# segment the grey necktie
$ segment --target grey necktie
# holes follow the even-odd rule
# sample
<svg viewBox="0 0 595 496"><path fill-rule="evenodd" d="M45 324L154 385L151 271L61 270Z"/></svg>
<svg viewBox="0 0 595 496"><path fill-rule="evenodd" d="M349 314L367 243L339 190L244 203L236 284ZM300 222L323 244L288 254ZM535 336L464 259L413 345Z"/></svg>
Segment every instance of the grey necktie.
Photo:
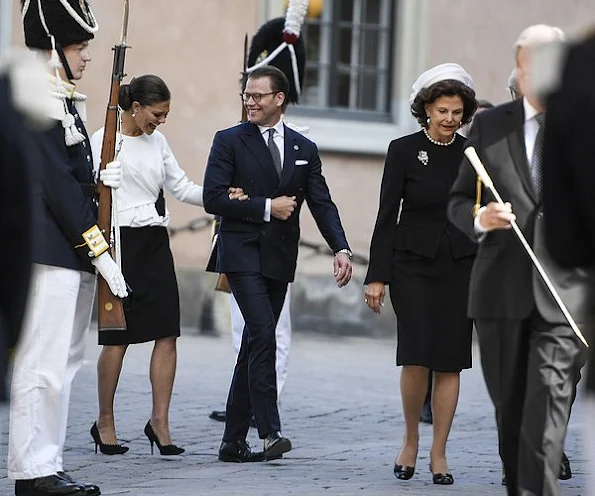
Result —
<svg viewBox="0 0 595 496"><path fill-rule="evenodd" d="M281 158L279 149L276 144L274 140L275 129L271 127L268 131L269 135L267 145L272 157L274 164L276 170L279 177L281 176L282 170Z"/></svg>
<svg viewBox="0 0 595 496"><path fill-rule="evenodd" d="M536 138L531 163L531 175L534 188L538 199L541 200L542 188L542 160L543 154L544 132L544 127L545 113L540 113L535 116L535 118L539 125L539 129Z"/></svg>

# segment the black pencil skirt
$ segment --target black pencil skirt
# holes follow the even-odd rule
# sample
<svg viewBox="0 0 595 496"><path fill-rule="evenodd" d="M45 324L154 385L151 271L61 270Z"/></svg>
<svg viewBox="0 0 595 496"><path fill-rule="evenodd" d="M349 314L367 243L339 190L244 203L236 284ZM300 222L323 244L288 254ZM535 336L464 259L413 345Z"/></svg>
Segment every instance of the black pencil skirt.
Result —
<svg viewBox="0 0 595 496"><path fill-rule="evenodd" d="M470 274L474 258L473 256L457 259L453 258L448 236L443 234L438 252L434 259L427 258L408 251L393 251L393 277L390 286L391 301L397 317L397 365L414 365L423 366L437 372L457 372L471 367L472 320L467 317L467 308Z"/></svg>
<svg viewBox="0 0 595 496"><path fill-rule="evenodd" d="M167 229L163 227L143 227L139 228L121 227L121 236L122 270L126 281L133 291L133 296L125 303L124 307L127 329L123 331L99 331L99 345L120 345L147 342L162 338L180 335L180 313L178 288Z"/></svg>

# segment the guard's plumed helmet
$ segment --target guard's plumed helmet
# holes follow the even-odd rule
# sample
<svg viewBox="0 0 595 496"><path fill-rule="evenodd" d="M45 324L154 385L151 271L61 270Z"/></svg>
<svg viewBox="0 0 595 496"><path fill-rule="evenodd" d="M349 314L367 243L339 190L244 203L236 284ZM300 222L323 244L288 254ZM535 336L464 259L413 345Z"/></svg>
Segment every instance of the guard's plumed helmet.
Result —
<svg viewBox="0 0 595 496"><path fill-rule="evenodd" d="M285 17L279 17L266 22L258 31L252 39L250 49L248 56L248 67L254 66L261 55L269 55L283 43L284 37ZM298 92L296 88L292 65L291 56L288 50L284 49L268 64L278 68L285 74L290 84L290 88L288 98L288 102L297 103L299 98ZM296 56L300 86L303 88L303 81L305 70L305 47L301 35L293 44Z"/></svg>
<svg viewBox="0 0 595 496"><path fill-rule="evenodd" d="M42 49L52 49L51 34L62 47L93 39L98 26L91 10L86 0L21 0L23 15L23 26L26 45L31 48ZM38 8L41 4L41 12Z"/></svg>

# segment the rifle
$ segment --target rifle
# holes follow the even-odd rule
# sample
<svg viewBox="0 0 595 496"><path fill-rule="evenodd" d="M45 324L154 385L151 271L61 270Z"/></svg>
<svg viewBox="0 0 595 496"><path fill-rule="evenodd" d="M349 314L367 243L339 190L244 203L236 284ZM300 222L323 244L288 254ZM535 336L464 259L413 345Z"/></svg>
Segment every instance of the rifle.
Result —
<svg viewBox="0 0 595 496"><path fill-rule="evenodd" d="M113 66L109 99L106 114L102 144L100 170L105 169L106 164L114 160L115 154L115 143L118 125L118 100L120 85L124 75L125 52L128 47L126 43L129 12L129 0L123 0L123 17L121 37L120 43L113 48L114 54ZM98 325L99 331L106 330L126 330L126 324L122 300L112 293L106 281L100 275L98 283ZM98 225L110 243L110 253L115 260L115 249L111 221L112 209L112 201L111 188L98 181L99 204L98 219Z"/></svg>

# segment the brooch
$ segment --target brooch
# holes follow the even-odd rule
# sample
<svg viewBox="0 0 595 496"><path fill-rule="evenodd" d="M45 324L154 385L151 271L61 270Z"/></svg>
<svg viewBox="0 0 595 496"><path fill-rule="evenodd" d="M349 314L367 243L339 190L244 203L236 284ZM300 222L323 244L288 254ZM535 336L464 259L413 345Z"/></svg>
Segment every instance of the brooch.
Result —
<svg viewBox="0 0 595 496"><path fill-rule="evenodd" d="M418 152L418 156L417 157L420 162L426 167L429 161L428 153L427 152L422 150Z"/></svg>

